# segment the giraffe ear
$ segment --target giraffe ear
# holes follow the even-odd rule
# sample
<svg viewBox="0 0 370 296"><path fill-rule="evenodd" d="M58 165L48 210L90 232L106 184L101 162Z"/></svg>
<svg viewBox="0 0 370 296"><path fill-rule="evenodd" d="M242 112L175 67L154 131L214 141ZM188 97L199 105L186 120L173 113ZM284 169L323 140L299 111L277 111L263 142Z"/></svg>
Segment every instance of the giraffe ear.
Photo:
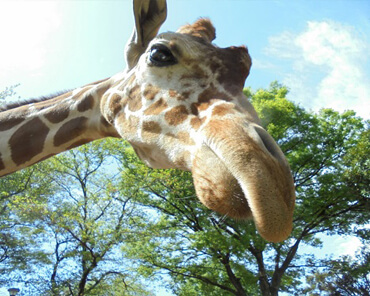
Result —
<svg viewBox="0 0 370 296"><path fill-rule="evenodd" d="M212 23L209 19L205 18L201 18L194 23L190 25L190 24L180 27L177 32L179 33L192 35L198 37L202 38L208 41L209 42L211 42L216 38L215 29Z"/></svg>
<svg viewBox="0 0 370 296"><path fill-rule="evenodd" d="M137 63L140 57L146 49L150 41L157 35L160 28L167 16L167 9L166 0L133 0L133 7L135 22L134 30L131 38L127 44L125 50L126 63L129 70L133 68Z"/></svg>

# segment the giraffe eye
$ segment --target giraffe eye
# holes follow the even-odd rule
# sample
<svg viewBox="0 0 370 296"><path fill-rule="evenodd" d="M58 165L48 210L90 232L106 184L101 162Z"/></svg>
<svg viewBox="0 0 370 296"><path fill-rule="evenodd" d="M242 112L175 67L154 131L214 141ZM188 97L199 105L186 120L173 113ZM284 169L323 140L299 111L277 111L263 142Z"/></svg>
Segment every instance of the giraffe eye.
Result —
<svg viewBox="0 0 370 296"><path fill-rule="evenodd" d="M151 63L155 66L159 67L163 67L173 65L177 63L176 59L171 52L167 47L161 44L153 45L151 49L149 59Z"/></svg>

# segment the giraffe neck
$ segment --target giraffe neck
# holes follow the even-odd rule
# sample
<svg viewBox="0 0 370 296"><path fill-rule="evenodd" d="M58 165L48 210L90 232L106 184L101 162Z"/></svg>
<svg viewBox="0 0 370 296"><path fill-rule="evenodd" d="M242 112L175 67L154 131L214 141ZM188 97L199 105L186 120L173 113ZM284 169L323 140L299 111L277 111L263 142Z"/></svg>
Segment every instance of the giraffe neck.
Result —
<svg viewBox="0 0 370 296"><path fill-rule="evenodd" d="M8 174L62 152L89 142L98 139L110 136L119 137L115 130L105 119L101 114L100 105L101 98L107 90L111 87L112 79L107 79L74 90L53 98L42 101L21 106L10 110L6 110L0 113L0 176Z"/></svg>

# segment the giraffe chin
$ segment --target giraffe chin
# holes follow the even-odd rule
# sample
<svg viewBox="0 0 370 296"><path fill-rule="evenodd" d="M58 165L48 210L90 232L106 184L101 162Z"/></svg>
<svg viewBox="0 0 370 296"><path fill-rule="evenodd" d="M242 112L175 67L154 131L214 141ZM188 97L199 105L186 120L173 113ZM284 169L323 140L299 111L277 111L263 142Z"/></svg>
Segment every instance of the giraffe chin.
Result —
<svg viewBox="0 0 370 296"><path fill-rule="evenodd" d="M243 220L252 218L252 213L247 200L236 178L231 173L224 164L215 154L211 149L206 146L203 146L197 153L193 161L192 172L194 184L198 198L206 207L219 213L235 219Z"/></svg>

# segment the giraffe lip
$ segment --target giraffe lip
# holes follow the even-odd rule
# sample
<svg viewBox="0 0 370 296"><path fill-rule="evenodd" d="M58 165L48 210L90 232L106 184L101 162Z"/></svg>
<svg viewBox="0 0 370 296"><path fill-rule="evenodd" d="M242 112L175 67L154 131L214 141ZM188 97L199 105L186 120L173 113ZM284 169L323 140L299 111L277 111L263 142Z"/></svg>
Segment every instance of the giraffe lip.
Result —
<svg viewBox="0 0 370 296"><path fill-rule="evenodd" d="M235 219L247 219L252 218L252 213L248 203L248 201L237 179L232 175L230 171L219 157L207 146L202 146L198 151L193 161L192 172L194 184L198 197L203 204L209 208L219 213Z"/></svg>

